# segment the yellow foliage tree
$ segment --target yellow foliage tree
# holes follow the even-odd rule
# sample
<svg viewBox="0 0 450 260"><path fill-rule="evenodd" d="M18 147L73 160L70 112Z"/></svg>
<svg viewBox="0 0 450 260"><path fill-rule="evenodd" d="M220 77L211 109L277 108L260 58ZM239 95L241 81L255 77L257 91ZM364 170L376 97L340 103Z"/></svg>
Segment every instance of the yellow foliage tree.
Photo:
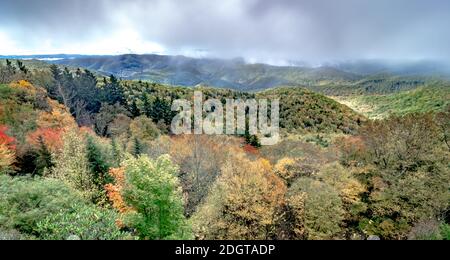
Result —
<svg viewBox="0 0 450 260"><path fill-rule="evenodd" d="M71 115L66 111L61 110L57 109L53 109L52 112L41 112L38 117L37 122L37 124L39 128L48 129L72 129L76 127L76 125L75 121Z"/></svg>
<svg viewBox="0 0 450 260"><path fill-rule="evenodd" d="M12 88L21 90L25 91L29 94L32 95L36 95L37 91L37 88L35 87L29 82L25 80L19 80L19 81L11 83L10 86Z"/></svg>
<svg viewBox="0 0 450 260"><path fill-rule="evenodd" d="M55 166L52 170L53 176L63 181L72 188L81 192L86 199L95 200L98 196L98 191L94 183L93 177L90 171L86 145L84 138L80 134L73 130L67 132L63 137L63 146L61 150L58 154L54 155L55 159Z"/></svg>
<svg viewBox="0 0 450 260"><path fill-rule="evenodd" d="M14 163L15 159L15 156L13 152L5 145L0 143L0 173L2 173L7 170L11 168L9 167Z"/></svg>
<svg viewBox="0 0 450 260"><path fill-rule="evenodd" d="M305 203L307 196L307 194L303 192L299 192L286 197L287 208L289 213L286 217L286 224L288 229L286 233L291 233L292 235L286 238L302 239L306 238L305 217Z"/></svg>
<svg viewBox="0 0 450 260"><path fill-rule="evenodd" d="M198 238L207 239L243 239L248 240L269 239L275 236L276 228L277 224L281 217L280 210L285 203L284 198L286 191L286 187L283 181L273 173L270 165L267 160L260 160L252 161L247 158L242 153L233 155L223 167L221 175L212 190L206 201L193 216L192 220L194 229Z"/></svg>
<svg viewBox="0 0 450 260"><path fill-rule="evenodd" d="M294 159L290 158L281 158L274 167L274 170L277 175L284 180L289 183L293 180L292 179L296 177L296 173L294 169L296 162Z"/></svg>

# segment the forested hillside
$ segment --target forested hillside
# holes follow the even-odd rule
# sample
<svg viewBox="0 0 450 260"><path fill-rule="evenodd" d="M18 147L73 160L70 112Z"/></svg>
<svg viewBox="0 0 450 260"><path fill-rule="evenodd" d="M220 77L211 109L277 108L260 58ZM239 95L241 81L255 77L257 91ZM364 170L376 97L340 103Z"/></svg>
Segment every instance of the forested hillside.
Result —
<svg viewBox="0 0 450 260"><path fill-rule="evenodd" d="M444 102L439 110L425 104L421 109L379 120L370 120L336 101L306 89L286 87L253 93L203 87L192 88L171 86L139 81L123 80L115 76L105 76L83 69L48 66L28 67L26 62L9 61L0 66L0 239L88 240L229 239L289 239L293 240L352 239L359 240L379 238L388 240L421 239L450 239L449 191L450 175L450 107ZM206 98L279 98L283 140L278 145L259 147L258 136L242 136L170 135L169 126L174 114L170 108L173 100L180 98L191 99L194 90L201 90Z"/></svg>
<svg viewBox="0 0 450 260"><path fill-rule="evenodd" d="M302 88L288 87L282 87L257 93L257 98L280 99L280 126L288 131L292 133L303 133L308 132L317 133L343 133L347 134L356 133L358 128L365 119L363 116L359 115L347 107L329 98Z"/></svg>
<svg viewBox="0 0 450 260"><path fill-rule="evenodd" d="M450 86L447 82L446 84L431 84L425 87L421 87L416 89L397 93L380 95L355 95L336 97L337 100L347 105L353 109L372 118L382 118L391 115L404 115L410 113L420 113L433 111L437 112L445 110L450 104Z"/></svg>

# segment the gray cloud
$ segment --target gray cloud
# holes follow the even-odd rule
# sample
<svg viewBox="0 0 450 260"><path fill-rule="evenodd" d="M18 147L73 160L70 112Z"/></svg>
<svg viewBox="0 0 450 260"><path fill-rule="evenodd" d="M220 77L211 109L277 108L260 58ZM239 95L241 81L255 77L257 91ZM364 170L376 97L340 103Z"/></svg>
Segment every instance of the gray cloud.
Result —
<svg viewBox="0 0 450 260"><path fill-rule="evenodd" d="M21 40L25 41L30 38L51 37L63 41L65 37L72 38L83 38L88 35L102 29L113 21L113 17L108 16L108 10L111 8L110 1L104 0L96 0L92 1L86 0L69 0L65 1L55 0L0 0L0 28L5 29L10 33Z"/></svg>
<svg viewBox="0 0 450 260"><path fill-rule="evenodd" d="M142 40L157 43L164 47L168 53L182 53L187 50L205 49L212 55L222 57L242 56L247 58L266 61L287 60L304 60L314 62L345 59L376 58L385 59L450 59L450 1L442 0L327 0L226 0L132 0L128 1L110 0L18 0L12 1L0 0L0 32L4 32L16 42L31 50L38 48L42 41L50 39L54 43L62 48L75 42L82 46L102 38L106 39L119 30L131 30L137 33Z"/></svg>

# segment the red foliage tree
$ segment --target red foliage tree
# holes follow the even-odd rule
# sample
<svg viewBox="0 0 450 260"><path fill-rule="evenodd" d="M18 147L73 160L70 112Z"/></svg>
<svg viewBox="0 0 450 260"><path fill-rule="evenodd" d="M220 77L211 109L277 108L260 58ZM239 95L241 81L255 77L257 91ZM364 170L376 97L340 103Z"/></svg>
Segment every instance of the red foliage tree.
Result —
<svg viewBox="0 0 450 260"><path fill-rule="evenodd" d="M40 128L33 132L28 135L27 140L29 143L36 147L38 147L41 145L40 140L41 137L44 142L44 143L51 152L56 152L60 149L62 148L63 144L62 136L64 132L64 130L60 129L44 128Z"/></svg>
<svg viewBox="0 0 450 260"><path fill-rule="evenodd" d="M4 145L5 146L9 149L14 151L16 148L15 142L16 142L15 138L8 136L6 133L8 129L6 126L2 125L0 125L0 145Z"/></svg>
<svg viewBox="0 0 450 260"><path fill-rule="evenodd" d="M6 126L0 126L0 171L9 170L15 159L15 154L16 148L15 143L15 139L6 134L7 128Z"/></svg>

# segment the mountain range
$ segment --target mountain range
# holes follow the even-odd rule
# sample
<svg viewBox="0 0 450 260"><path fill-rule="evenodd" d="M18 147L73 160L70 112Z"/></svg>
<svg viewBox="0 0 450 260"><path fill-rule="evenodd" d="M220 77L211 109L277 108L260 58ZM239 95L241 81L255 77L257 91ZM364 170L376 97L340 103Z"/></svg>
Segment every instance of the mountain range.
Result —
<svg viewBox="0 0 450 260"><path fill-rule="evenodd" d="M8 56L0 56L0 59L35 59L75 68L81 67L108 76L112 74L123 79L148 81L163 84L183 86L190 86L203 85L245 91L253 91L262 90L279 86L300 86L324 93L332 94L336 91L341 92L370 92L381 89L388 92L413 88L423 85L432 79L445 80L450 79L450 67L444 63L431 61L401 62L395 62L379 60L363 60L324 64L320 66L307 66L302 64L297 66L276 66L259 63L248 63L243 59L229 59L193 58L182 56L154 55L156 54L142 55L131 54L114 56L96 56L59 54L57 55Z"/></svg>

